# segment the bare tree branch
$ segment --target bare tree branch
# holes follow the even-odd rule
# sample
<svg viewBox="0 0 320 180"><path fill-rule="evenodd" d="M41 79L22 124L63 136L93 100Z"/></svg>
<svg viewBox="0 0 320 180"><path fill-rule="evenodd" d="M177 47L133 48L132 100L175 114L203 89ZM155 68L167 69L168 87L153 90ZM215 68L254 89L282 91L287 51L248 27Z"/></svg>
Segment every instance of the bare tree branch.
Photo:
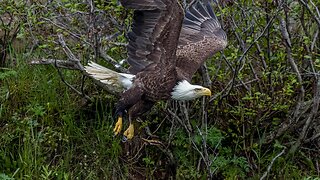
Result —
<svg viewBox="0 0 320 180"><path fill-rule="evenodd" d="M68 47L65 42L62 34L58 34L59 40L60 43L65 53L68 57L70 61L74 62L78 68L82 71L84 71L84 68L81 63L79 59L76 58L76 57Z"/></svg>
<svg viewBox="0 0 320 180"><path fill-rule="evenodd" d="M54 65L59 68L63 68L73 70L81 70L78 66L77 64L72 61L66 60L50 59L40 58L42 59L33 59L33 60L29 62L29 64L34 65L50 65L48 64Z"/></svg>
<svg viewBox="0 0 320 180"><path fill-rule="evenodd" d="M92 99L88 96L79 91L66 81L65 80L63 75L60 69L58 67L56 68L61 79L64 84L65 84L71 89L79 95L90 101L92 101Z"/></svg>
<svg viewBox="0 0 320 180"><path fill-rule="evenodd" d="M305 90L303 86L303 81L297 65L294 60L292 56L291 47L291 41L289 37L288 31L286 27L287 27L285 20L280 16L279 15L280 27L281 31L283 40L286 48L287 53L287 57L290 64L293 70L297 77L298 81L300 85L300 88L299 101L296 106L293 118L296 122L298 119L299 114L298 113L301 106L304 101L305 94Z"/></svg>
<svg viewBox="0 0 320 180"><path fill-rule="evenodd" d="M299 0L300 3L304 5L311 15L313 19L314 18L315 19L319 27L320 27L320 15L319 11L317 7L313 2L312 0L310 0L310 1L315 8L318 15L318 17L315 13L314 15L314 12L310 7L307 2L303 0Z"/></svg>
<svg viewBox="0 0 320 180"><path fill-rule="evenodd" d="M308 117L306 121L304 126L303 127L302 132L301 132L299 137L295 143L291 148L289 151L290 154L294 154L299 147L303 142L307 134L307 130L308 131L311 124L314 119L315 116L318 111L319 107L320 97L320 82L319 78L317 78L315 87L313 100L313 104L311 112Z"/></svg>
<svg viewBox="0 0 320 180"><path fill-rule="evenodd" d="M123 68L121 64L120 64L115 60L107 54L106 54L104 50L100 47L100 50L99 51L102 58L107 62L113 65L113 67L122 72L127 72L127 69Z"/></svg>
<svg viewBox="0 0 320 180"><path fill-rule="evenodd" d="M286 148L284 148L280 153L273 158L267 169L267 170L260 179L260 180L264 180L270 172L273 164L274 164L275 160L281 156L285 153Z"/></svg>

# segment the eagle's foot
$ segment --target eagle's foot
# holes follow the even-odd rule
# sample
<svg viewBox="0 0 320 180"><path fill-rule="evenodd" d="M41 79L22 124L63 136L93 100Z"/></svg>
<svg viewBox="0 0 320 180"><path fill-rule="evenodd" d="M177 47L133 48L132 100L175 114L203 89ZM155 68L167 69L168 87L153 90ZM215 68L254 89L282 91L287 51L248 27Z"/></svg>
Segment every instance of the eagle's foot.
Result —
<svg viewBox="0 0 320 180"><path fill-rule="evenodd" d="M131 122L128 128L124 133L124 135L128 141L129 140L132 139L134 135L134 126Z"/></svg>
<svg viewBox="0 0 320 180"><path fill-rule="evenodd" d="M118 116L118 120L113 131L114 131L115 136L116 135L120 133L122 129L122 116Z"/></svg>

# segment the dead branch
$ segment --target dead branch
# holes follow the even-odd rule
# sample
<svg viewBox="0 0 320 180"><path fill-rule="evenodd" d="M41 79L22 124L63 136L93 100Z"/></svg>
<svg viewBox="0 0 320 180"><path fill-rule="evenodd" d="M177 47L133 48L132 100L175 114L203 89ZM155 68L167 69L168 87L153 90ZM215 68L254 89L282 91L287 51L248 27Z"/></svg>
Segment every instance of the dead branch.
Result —
<svg viewBox="0 0 320 180"><path fill-rule="evenodd" d="M52 24L60 29L64 30L65 31L72 36L80 40L81 40L86 43L92 46L88 41L84 40L81 38L81 34L79 34L81 33L77 34L73 31L69 30L66 26L65 28L64 26L57 23L50 19L42 17L44 18L42 19L50 23L51 24Z"/></svg>
<svg viewBox="0 0 320 180"><path fill-rule="evenodd" d="M79 59L76 58L76 57L68 47L65 42L62 34L58 34L59 39L59 43L60 43L63 49L63 50L68 57L70 62L72 62L77 68L83 72L84 72L84 69ZM63 82L70 88L75 92L88 100L92 101L91 100L91 98L85 94L83 92L84 80L83 78L81 86L82 92L79 91L67 82L65 80L62 73L56 63L55 66L57 69L59 75L62 81ZM57 62L56 60L55 62Z"/></svg>
<svg viewBox="0 0 320 180"><path fill-rule="evenodd" d="M316 134L310 138L305 140L305 143L308 143L317 139L318 138L320 138L320 133Z"/></svg>
<svg viewBox="0 0 320 180"><path fill-rule="evenodd" d="M202 111L202 116L201 130L198 127L198 131L200 135L202 138L202 148L205 160L204 158L203 160L207 163L205 163L207 166L207 171L211 179L212 177L213 179L213 173L211 173L210 159L207 146L207 142L208 126L208 120L206 104L207 104L208 100L205 96L204 98L203 96L201 105ZM204 131L203 134L200 130Z"/></svg>
<svg viewBox="0 0 320 180"><path fill-rule="evenodd" d="M42 59L33 59L33 60L29 62L29 64L34 65L54 65L59 68L61 68L73 70L81 70L78 66L77 64L72 61L66 60L50 59L40 58Z"/></svg>
<svg viewBox="0 0 320 180"><path fill-rule="evenodd" d="M178 115L169 109L166 111L170 113L168 114L170 114L177 120L178 120L179 123L184 126L185 129L189 135L190 137L191 135L191 129L190 125L188 126L184 121L186 120L181 119Z"/></svg>
<svg viewBox="0 0 320 180"><path fill-rule="evenodd" d="M257 41L256 44L256 45L258 53L260 57L261 62L262 62L263 67L264 71L267 67L266 60L265 62L265 57L261 55L263 53L261 49L260 45Z"/></svg>
<svg viewBox="0 0 320 180"><path fill-rule="evenodd" d="M310 50L313 51L315 47L316 43L318 39L319 33L319 29L317 29L313 38Z"/></svg>
<svg viewBox="0 0 320 180"><path fill-rule="evenodd" d="M205 63L200 67L200 70L202 77L204 85L205 86L207 87L211 87L212 83L212 82L209 75L208 69Z"/></svg>
<svg viewBox="0 0 320 180"><path fill-rule="evenodd" d="M278 158L285 153L286 148L284 148L278 155L273 158L270 164L267 169L267 170L260 179L260 180L264 180L270 172L271 169L276 159Z"/></svg>
<svg viewBox="0 0 320 180"><path fill-rule="evenodd" d="M291 67L296 75L299 83L300 85L300 89L299 100L296 106L293 117L292 119L296 121L299 119L299 115L298 113L301 106L304 101L305 94L305 90L303 86L303 81L297 65L294 60L292 56L291 47L291 41L289 37L288 31L286 27L287 27L286 22L281 16L279 16L280 26L283 41L286 48L287 56L289 62L291 66Z"/></svg>
<svg viewBox="0 0 320 180"><path fill-rule="evenodd" d="M113 65L113 67L120 71L121 72L125 73L126 71L127 73L127 69L123 68L119 63L107 54L105 52L102 48L103 47L100 47L99 52L100 52L100 56L107 62Z"/></svg>
<svg viewBox="0 0 320 180"><path fill-rule="evenodd" d="M272 131L269 135L267 135L265 139L265 143L271 143L274 139L278 138L284 134L285 133L291 132L300 127L305 123L306 119L303 119L301 120L297 123L293 122L292 118L289 116L284 122L280 124L278 129L276 131ZM310 110L312 103L311 99L310 101L305 101L301 106L299 110L298 114L301 114L301 116L307 114L307 112ZM293 112L289 112L289 114L292 114L295 110L291 111Z"/></svg>
<svg viewBox="0 0 320 180"><path fill-rule="evenodd" d="M81 63L79 59L77 58L76 57L69 48L66 44L65 42L62 34L58 34L59 42L61 45L63 49L63 50L68 57L70 61L74 62L78 68L82 71L84 71L84 68Z"/></svg>
<svg viewBox="0 0 320 180"><path fill-rule="evenodd" d="M313 12L315 11L311 9L307 2L303 0L299 0L300 3L305 6L305 7L309 12L311 14L312 18L314 18L320 28L320 15L319 11L317 7L313 2L312 0L310 0L310 1L315 8L318 15L318 16Z"/></svg>
<svg viewBox="0 0 320 180"><path fill-rule="evenodd" d="M79 95L90 101L92 101L92 99L88 96L79 91L66 81L65 80L63 75L60 69L58 67L56 68L61 79L64 84L65 84L71 89Z"/></svg>
<svg viewBox="0 0 320 180"><path fill-rule="evenodd" d="M239 87L244 86L248 84L252 84L251 83L259 81L258 77L257 79L253 79L246 82L235 85L234 87ZM246 89L247 89L247 88L246 87Z"/></svg>
<svg viewBox="0 0 320 180"><path fill-rule="evenodd" d="M307 132L310 126L313 121L315 116L318 111L319 107L320 93L320 81L318 77L317 79L314 92L313 103L311 112L308 117L303 127L302 132L301 132L299 137L293 146L291 146L291 148L289 152L290 154L294 154L295 152L300 146L304 141L305 138L307 134Z"/></svg>

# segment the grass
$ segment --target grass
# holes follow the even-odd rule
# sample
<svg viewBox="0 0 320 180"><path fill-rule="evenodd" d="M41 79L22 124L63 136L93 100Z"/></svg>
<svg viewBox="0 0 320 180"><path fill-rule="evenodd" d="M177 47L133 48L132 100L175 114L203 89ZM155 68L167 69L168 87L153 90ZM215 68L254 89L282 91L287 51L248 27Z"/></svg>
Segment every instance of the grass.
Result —
<svg viewBox="0 0 320 180"><path fill-rule="evenodd" d="M116 168L120 168L118 157L121 152L120 142L119 138L114 138L112 134L112 125L113 121L110 115L112 110L111 104L104 104L102 100L98 99L92 104L84 104L82 99L78 96L70 91L61 81L56 71L53 67L35 67L27 65L22 59L22 56L18 57L17 66L12 70L7 69L0 72L3 74L10 72L14 72L2 79L1 91L0 132L0 173L3 173L3 177L8 176L17 179L73 179L77 177L81 179L97 179L100 177L108 177L112 176L111 172ZM78 80L74 77L76 72L66 72L68 81L75 83Z"/></svg>

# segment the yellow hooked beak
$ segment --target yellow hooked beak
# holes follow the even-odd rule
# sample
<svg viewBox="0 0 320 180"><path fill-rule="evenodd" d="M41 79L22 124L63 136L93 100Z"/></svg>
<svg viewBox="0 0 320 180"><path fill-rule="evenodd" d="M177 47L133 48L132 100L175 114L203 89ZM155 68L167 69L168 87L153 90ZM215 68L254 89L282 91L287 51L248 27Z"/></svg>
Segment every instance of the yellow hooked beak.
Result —
<svg viewBox="0 0 320 180"><path fill-rule="evenodd" d="M198 93L202 96L211 96L212 94L210 89L206 88L202 88Z"/></svg>

